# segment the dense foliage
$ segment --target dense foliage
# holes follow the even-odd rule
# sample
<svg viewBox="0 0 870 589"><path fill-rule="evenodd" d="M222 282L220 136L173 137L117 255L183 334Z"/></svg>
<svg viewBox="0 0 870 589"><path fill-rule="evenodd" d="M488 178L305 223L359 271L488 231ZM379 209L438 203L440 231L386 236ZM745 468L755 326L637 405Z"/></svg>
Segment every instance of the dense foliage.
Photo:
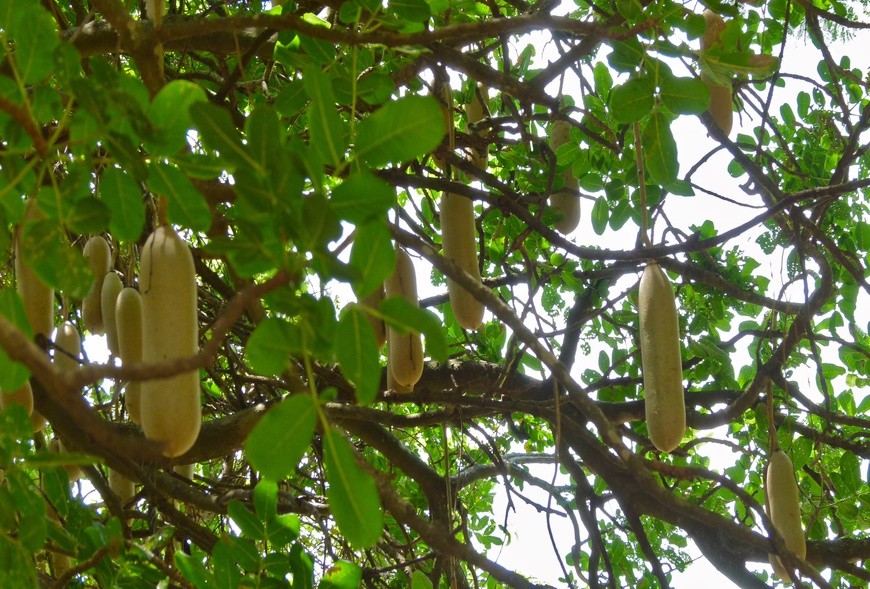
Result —
<svg viewBox="0 0 870 589"><path fill-rule="evenodd" d="M866 35L868 16L860 5L802 0L754 2L447 0L344 1L170 0L165 17L132 0L0 0L0 246L7 263L0 272L0 388L9 393L30 379L36 411L48 420L36 433L21 406L7 400L0 416L0 586L197 587L539 587L543 577L571 587L669 587L672 572L686 568L689 539L725 575L744 588L780 584L767 561L773 551L805 586L846 587L867 584L870 423L868 316L868 77L840 51L839 40ZM103 340L85 332L81 302L96 279L81 252L90 236L105 235L124 285L137 286L140 250L159 219L167 219L192 248L199 292L200 353L149 365L89 361ZM647 437L637 315L637 285L645 265L658 261L676 290L688 430L673 453L658 452ZM203 424L194 447L170 459L127 418L127 383L186 371L199 370ZM785 550L763 507L766 457L781 445L795 468L807 545L805 562ZM75 362L27 321L19 290L26 267L53 290L53 323L69 320L85 334L85 356ZM380 320L398 333L423 333L427 362L411 393L388 387L374 328ZM479 280L442 255L441 197L446 193L474 201ZM419 308L402 298L370 299L392 273L399 245L413 258L421 296ZM539 528L550 559L495 562L495 548L526 528ZM448 277L487 308L481 328L462 330L448 301ZM735 130L728 134L707 110L715 87L732 89ZM495 493L538 506L537 522L492 512ZM706 7L725 18L721 36L701 52ZM579 227L569 234L563 216L567 196L581 199ZM119 499L109 471L134 481L135 497ZM550 519L570 521L573 535L547 538ZM568 138L551 141L555 121L567 123ZM483 104L482 118L465 114L476 98ZM193 479L172 470L193 463ZM49 451L53 437L62 439L64 452Z"/></svg>

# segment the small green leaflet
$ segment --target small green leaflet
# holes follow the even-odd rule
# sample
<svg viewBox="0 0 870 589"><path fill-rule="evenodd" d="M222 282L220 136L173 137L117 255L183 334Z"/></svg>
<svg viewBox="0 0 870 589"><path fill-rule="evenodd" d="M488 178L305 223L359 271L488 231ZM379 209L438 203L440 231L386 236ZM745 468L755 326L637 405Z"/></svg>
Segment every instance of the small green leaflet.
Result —
<svg viewBox="0 0 870 589"><path fill-rule="evenodd" d="M316 401L306 393L289 397L268 411L250 433L245 443L246 457L253 467L265 478L275 481L281 480L292 473L305 453L313 437L317 418L317 410Z"/></svg>
<svg viewBox="0 0 870 589"><path fill-rule="evenodd" d="M621 123L629 123L640 120L651 111L655 103L655 89L653 83L646 78L633 78L624 84L611 88L609 104L613 119Z"/></svg>
<svg viewBox="0 0 870 589"><path fill-rule="evenodd" d="M642 144L646 169L652 182L661 185L666 185L674 181L677 177L679 166L677 155L677 147L670 129L669 120L661 110L656 110L647 122L642 131Z"/></svg>
<svg viewBox="0 0 870 589"><path fill-rule="evenodd" d="M439 362L446 362L448 354L443 325L439 318L430 311L418 308L401 296L387 298L381 305L380 309L384 316L385 321L393 328L403 332L418 332L424 334L426 341L426 350L431 358Z"/></svg>
<svg viewBox="0 0 870 589"><path fill-rule="evenodd" d="M196 231L205 231L211 226L211 214L205 199L183 173L172 165L159 162L152 162L149 166L149 184L153 192L166 197L168 202L168 216L172 223L191 228Z"/></svg>
<svg viewBox="0 0 870 589"><path fill-rule="evenodd" d="M413 574L411 580L411 589L433 589L433 584L425 574L421 570L416 570Z"/></svg>
<svg viewBox="0 0 870 589"><path fill-rule="evenodd" d="M290 355L302 350L302 340L300 331L298 326L277 318L266 318L257 327L248 340L246 347L246 357L251 367L255 372L267 376L281 375L287 367Z"/></svg>
<svg viewBox="0 0 870 589"><path fill-rule="evenodd" d="M357 464L354 451L346 439L335 430L330 428L323 434L323 447L328 485L327 498L332 512L339 528L352 547L362 549L373 546L381 536L383 529L383 512L375 480Z"/></svg>
<svg viewBox="0 0 870 589"><path fill-rule="evenodd" d="M358 401L363 405L367 405L374 401L378 392L380 381L380 369L379 356L375 334L365 314L357 307L352 305L343 312L338 324L334 340L334 351L344 374L355 386Z"/></svg>
<svg viewBox="0 0 870 589"><path fill-rule="evenodd" d="M441 107L432 96L407 96L388 103L359 124L356 139L357 157L372 167L381 166L391 162L399 164L430 152L438 146L446 132L444 119Z"/></svg>

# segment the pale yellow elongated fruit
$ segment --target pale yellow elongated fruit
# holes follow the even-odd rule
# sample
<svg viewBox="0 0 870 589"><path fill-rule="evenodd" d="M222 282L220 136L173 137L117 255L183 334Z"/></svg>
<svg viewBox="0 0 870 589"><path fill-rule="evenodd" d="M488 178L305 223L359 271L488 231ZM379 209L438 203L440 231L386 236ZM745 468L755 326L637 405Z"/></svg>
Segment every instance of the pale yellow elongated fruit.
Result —
<svg viewBox="0 0 870 589"><path fill-rule="evenodd" d="M107 347L113 355L118 356L119 352L118 334L116 320L116 302L119 294L123 288L122 282L118 273L114 271L110 271L105 275L101 291L101 314L103 321L107 342Z"/></svg>
<svg viewBox="0 0 870 589"><path fill-rule="evenodd" d="M189 463L191 464L177 465L173 467L174 472L187 479L192 480L194 475L195 463Z"/></svg>
<svg viewBox="0 0 870 589"><path fill-rule="evenodd" d="M114 469L108 468L108 481L110 489L117 495L122 506L123 506L135 496L135 483Z"/></svg>
<svg viewBox="0 0 870 589"><path fill-rule="evenodd" d="M392 364L393 362L393 355L390 354L388 349L387 363L386 370L386 383L387 389L399 393L409 393L413 392L413 386L405 386L398 383L393 374ZM387 334L391 331L389 327L387 327Z"/></svg>
<svg viewBox="0 0 870 589"><path fill-rule="evenodd" d="M30 382L26 381L21 387L9 392L0 392L0 409L4 409L13 404L22 405L30 416L33 412L34 402L32 388Z"/></svg>
<svg viewBox="0 0 870 589"><path fill-rule="evenodd" d="M82 475L82 468L77 464L64 464L63 467L67 472L70 483L73 483L80 479ZM62 441L58 437L51 440L48 446L49 452L66 453L67 451Z"/></svg>
<svg viewBox="0 0 870 589"><path fill-rule="evenodd" d="M383 320L367 313L366 316L375 334L378 350L386 343L386 327ZM376 309L379 307L384 298L384 293L383 284L380 287L362 299L362 303L369 307Z"/></svg>
<svg viewBox="0 0 870 589"><path fill-rule="evenodd" d="M450 193L443 193L440 204L440 215L442 234L443 253L444 257L451 260L478 282L481 280L479 269L475 232L475 220L472 201L465 197ZM448 277L448 292L452 310L458 322L464 329L475 330L483 323L484 305L464 288Z"/></svg>
<svg viewBox="0 0 870 589"><path fill-rule="evenodd" d="M42 333L46 338L50 336L53 327L54 305L54 290L45 284L30 268L24 260L23 226L19 225L16 229L14 243L14 264L17 290L22 300L26 316L35 335ZM24 221L35 221L43 218L34 199L27 199Z"/></svg>
<svg viewBox="0 0 870 589"><path fill-rule="evenodd" d="M781 449L776 449L771 454L768 465L765 490L767 502L768 514L774 526L785 541L786 547L801 559L806 559L806 542L802 526L799 493L791 460ZM783 580L789 579L786 569L776 555L770 554L770 561L776 574Z"/></svg>
<svg viewBox="0 0 870 589"><path fill-rule="evenodd" d="M162 18L165 13L165 0L146 0L146 13L148 17L154 24L155 28L160 26L162 22Z"/></svg>
<svg viewBox="0 0 870 589"><path fill-rule="evenodd" d="M114 314L117 331L119 355L123 366L142 362L143 330L143 317L141 297L136 289L129 287L122 289L117 298ZM141 391L142 383L138 381L130 381L125 387L125 405L130 418L134 423L141 424Z"/></svg>
<svg viewBox="0 0 870 589"><path fill-rule="evenodd" d="M562 215L554 226L560 233L566 235L572 232L578 226L580 218L580 200L577 192L578 184L571 170L567 169L561 173L562 185L549 198L549 203L552 208ZM570 139L570 124L563 120L558 120L553 123L550 134L550 147L554 153Z"/></svg>
<svg viewBox="0 0 870 589"><path fill-rule="evenodd" d="M472 94L472 98L466 107L467 132L472 133L471 127L485 118L488 114L484 103L487 99L486 87L478 83ZM488 152L485 150L473 149L471 163L476 167L482 170L487 170ZM480 134L478 131L474 134Z"/></svg>
<svg viewBox="0 0 870 589"><path fill-rule="evenodd" d="M646 420L650 439L658 450L669 453L678 446L686 430L686 419L680 346L679 326L674 294L669 281L660 266L652 261L645 269L640 282L638 296L639 318L639 333L645 402Z"/></svg>
<svg viewBox="0 0 870 589"><path fill-rule="evenodd" d="M393 329L389 329L389 340L388 359L391 364L393 377L398 384L405 387L412 387L421 378L423 369L423 348L420 334L409 332L402 334ZM402 296L414 306L419 306L415 273L413 263L409 255L402 248L397 248L396 268L393 274L385 283L385 296L389 298L395 296Z"/></svg>
<svg viewBox="0 0 870 589"><path fill-rule="evenodd" d="M562 190L550 195L549 200L550 206L562 214L561 219L557 220L554 225L555 229L564 235L568 235L576 229L579 224L581 210L580 199L577 193L578 185L577 181L570 172L566 172L563 176L565 183Z"/></svg>
<svg viewBox="0 0 870 589"><path fill-rule="evenodd" d="M160 362L194 355L198 351L197 288L193 258L189 247L169 225L159 225L148 238L141 252L140 283L143 317L142 362ZM142 382L140 415L142 428L147 438L165 443L162 453L168 457L180 456L194 444L201 426L200 387L198 370L193 370L172 377Z"/></svg>
<svg viewBox="0 0 870 589"><path fill-rule="evenodd" d="M84 246L83 253L88 262L89 266L94 278L90 289L82 302L82 318L86 329L93 334L104 334L104 326L101 305L101 293L103 281L111 266L111 250L107 241L101 236L94 236L89 239Z"/></svg>
<svg viewBox="0 0 870 589"><path fill-rule="evenodd" d="M701 79L706 85L710 94L710 106L708 110L718 126L726 136L730 134L733 126L732 90L731 84L725 85L716 84L708 76L702 72ZM726 25L722 17L709 9L705 9L703 15L705 19L706 28L700 44L701 50L705 51L720 43L720 36Z"/></svg>
<svg viewBox="0 0 870 589"><path fill-rule="evenodd" d="M57 328L54 337L54 343L59 349L54 350L53 362L58 369L62 371L75 371L79 366L77 359L81 357L82 343L80 333L73 323L66 321Z"/></svg>

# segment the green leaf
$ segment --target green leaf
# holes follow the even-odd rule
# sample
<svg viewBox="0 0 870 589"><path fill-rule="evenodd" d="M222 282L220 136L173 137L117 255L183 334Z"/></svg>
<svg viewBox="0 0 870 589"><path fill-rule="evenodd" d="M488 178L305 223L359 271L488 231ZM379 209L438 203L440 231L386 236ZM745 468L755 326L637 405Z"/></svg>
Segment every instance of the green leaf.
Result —
<svg viewBox="0 0 870 589"><path fill-rule="evenodd" d="M430 96L406 96L384 106L360 123L357 130L357 157L372 167L380 166L391 162L401 163L430 152L438 146L446 132L444 119L441 108L437 101Z"/></svg>
<svg viewBox="0 0 870 589"><path fill-rule="evenodd" d="M281 115L289 117L299 112L308 103L309 99L304 87L304 83L301 79L297 79L290 82L280 90L274 101L274 107Z"/></svg>
<svg viewBox="0 0 870 589"><path fill-rule="evenodd" d="M357 398L361 404L366 405L374 401L378 393L380 381L380 369L379 356L375 334L365 314L357 306L350 306L343 313L339 321L335 335L335 354L345 376L355 385Z"/></svg>
<svg viewBox="0 0 870 589"><path fill-rule="evenodd" d="M380 310L384 315L384 319L393 328L403 332L420 332L426 337L426 350L431 357L438 362L446 362L448 354L446 340L442 322L435 314L430 311L416 307L403 297L397 296L386 299L380 306Z"/></svg>
<svg viewBox="0 0 870 589"><path fill-rule="evenodd" d="M328 483L327 498L339 529L353 548L360 549L369 548L377 542L383 531L383 512L375 480L357 464L354 452L347 440L338 432L330 428L324 432L323 439L324 458Z"/></svg>
<svg viewBox="0 0 870 589"><path fill-rule="evenodd" d="M424 0L390 0L387 7L402 20L413 22L423 22L429 19L431 15L429 4Z"/></svg>
<svg viewBox="0 0 870 589"><path fill-rule="evenodd" d="M237 589L241 583L241 571L236 560L236 552L227 540L231 537L225 537L216 544L212 552L214 571L214 585L215 589Z"/></svg>
<svg viewBox="0 0 870 589"><path fill-rule="evenodd" d="M189 581L198 589L208 589L215 586L215 581L213 576L206 570L204 565L201 560L185 553L181 551L174 551L174 559L176 566L183 576Z"/></svg>
<svg viewBox="0 0 870 589"><path fill-rule="evenodd" d="M660 94L663 104L674 114L699 114L704 112L710 107L710 95L706 85L698 78L682 78L671 76L664 76L660 83Z"/></svg>
<svg viewBox="0 0 870 589"><path fill-rule="evenodd" d="M319 585L319 589L358 589L362 581L362 569L357 565L353 563L345 561L338 561L327 570Z"/></svg>
<svg viewBox="0 0 870 589"><path fill-rule="evenodd" d="M54 221L46 220L27 224L22 233L26 264L47 284L63 291L74 298L82 298L87 292L93 279L81 251L69 245L66 236Z"/></svg>
<svg viewBox="0 0 870 589"><path fill-rule="evenodd" d="M257 327L248 340L246 347L246 357L251 367L255 372L267 376L274 376L282 374L289 364L290 355L302 351L302 339L298 326L276 318L266 318Z"/></svg>
<svg viewBox="0 0 870 589"><path fill-rule="evenodd" d="M154 129L150 141L146 142L151 152L157 155L173 155L188 145L188 133L194 126L193 119L191 115L191 107L207 102L204 90L198 85L186 80L173 80L164 86L154 98L148 109L147 114Z"/></svg>
<svg viewBox="0 0 870 589"><path fill-rule="evenodd" d="M610 93L610 102L609 107L614 120L623 123L629 123L640 120L651 111L655 103L655 89L651 81L645 78L633 78L624 84L613 87Z"/></svg>
<svg viewBox="0 0 870 589"><path fill-rule="evenodd" d="M335 46L330 42L325 40L319 39L302 34L298 34L301 48L310 56L312 62L322 66L334 62L336 58L336 53Z"/></svg>
<svg viewBox="0 0 870 589"><path fill-rule="evenodd" d="M318 415L316 401L306 393L289 397L268 411L252 430L245 443L246 456L253 467L261 473L263 477L276 481L281 480L293 472L307 449L313 437Z"/></svg>
<svg viewBox="0 0 870 589"><path fill-rule="evenodd" d="M310 145L321 157L328 164L336 166L344 160L348 133L345 124L340 117L336 109L336 102L329 77L316 66L310 66L305 69L303 78L305 89L312 102L309 107L308 114L310 138Z"/></svg>
<svg viewBox="0 0 870 589"><path fill-rule="evenodd" d="M642 144L646 169L650 179L660 185L665 185L676 180L679 169L679 164L677 158L677 145L671 132L668 118L658 109L653 114L644 127L642 134Z"/></svg>
<svg viewBox="0 0 870 589"><path fill-rule="evenodd" d="M329 242L336 240L341 236L341 226L328 201L319 194L315 194L305 199L302 208L302 222L297 228L301 246L308 251L324 250Z"/></svg>
<svg viewBox="0 0 870 589"><path fill-rule="evenodd" d="M341 184L333 189L330 202L334 211L341 219L358 225L380 216L387 212L394 203L396 198L396 189L367 170L363 169L353 174Z"/></svg>
<svg viewBox="0 0 870 589"><path fill-rule="evenodd" d="M15 41L15 58L19 74L25 83L32 83L40 81L50 74L54 68L54 51L60 42L56 24L50 14L38 3L18 3L16 8L17 12L12 35Z"/></svg>
<svg viewBox="0 0 870 589"><path fill-rule="evenodd" d="M264 169L273 169L279 166L281 161L280 157L283 152L281 126L276 111L269 105L259 105L248 117L246 122L247 142L246 147L251 156Z"/></svg>
<svg viewBox="0 0 870 589"><path fill-rule="evenodd" d="M854 453L848 452L844 452L839 461L839 473L846 488L837 490L841 493L852 494L859 492L863 484L860 461Z"/></svg>
<svg viewBox="0 0 870 589"><path fill-rule="evenodd" d="M419 570L415 570L412 576L411 581L411 589L433 589L433 584L429 579L423 572Z"/></svg>
<svg viewBox="0 0 870 589"><path fill-rule="evenodd" d="M592 223L593 229L597 235L602 235L607 227L609 216L609 209L605 197L599 196L596 200L592 210Z"/></svg>
<svg viewBox="0 0 870 589"><path fill-rule="evenodd" d="M268 541L273 547L278 548L288 545L296 541L300 534L301 528L301 518L296 514L288 513L276 517L267 523L267 529Z"/></svg>
<svg viewBox="0 0 870 589"><path fill-rule="evenodd" d="M381 285L393 272L395 265L396 254L389 229L384 218L380 219L358 227L351 253L350 266L360 272L361 278L353 284L354 290L358 297L364 297L372 292Z"/></svg>
<svg viewBox="0 0 870 589"><path fill-rule="evenodd" d="M33 331L27 320L22 301L13 288L1 288L0 293L0 315L24 333L28 339L32 339ZM12 361L5 351L0 347L0 390L7 391L13 391L24 385L30 375L30 371L21 363Z"/></svg>
<svg viewBox="0 0 870 589"><path fill-rule="evenodd" d="M142 197L141 189L134 179L117 168L109 168L101 175L99 183L99 196L108 208L110 213L109 228L113 236L120 241L135 241L139 239L144 228L145 216L145 207Z"/></svg>
<svg viewBox="0 0 870 589"><path fill-rule="evenodd" d="M268 479L261 479L257 484L254 490L253 497L253 501L256 513L260 520L267 523L272 522L277 516L277 505L278 487L275 481Z"/></svg>
<svg viewBox="0 0 870 589"><path fill-rule="evenodd" d="M97 233L103 231L107 227L110 215L108 208L105 204L93 197L87 197L70 203L66 212L67 214L64 223L68 229L76 233L82 234Z"/></svg>
<svg viewBox="0 0 870 589"><path fill-rule="evenodd" d="M0 569L0 587L28 589L40 587L33 561L32 556L22 544L4 535L0 535L0 561L3 565Z"/></svg>
<svg viewBox="0 0 870 589"><path fill-rule="evenodd" d="M634 72L641 63L645 54L643 47L640 42L635 39L624 41L617 41L612 44L612 51L607 59L611 66L616 70L620 72Z"/></svg>
<svg viewBox="0 0 870 589"><path fill-rule="evenodd" d="M265 535L265 529L263 524L257 516L246 507L239 500L231 500L227 506L227 512L232 521L237 525L241 532L242 536L253 540L262 540Z"/></svg>
<svg viewBox="0 0 870 589"><path fill-rule="evenodd" d="M226 162L237 166L258 168L256 161L246 152L239 133L233 124L230 115L226 110L210 103L197 104L188 110L206 146L219 152L222 157Z"/></svg>
<svg viewBox="0 0 870 589"><path fill-rule="evenodd" d="M167 197L168 206L168 214L170 222L199 231L206 231L211 225L211 214L205 199L183 173L175 167L169 164L158 162L152 162L149 166L149 185L154 193Z"/></svg>

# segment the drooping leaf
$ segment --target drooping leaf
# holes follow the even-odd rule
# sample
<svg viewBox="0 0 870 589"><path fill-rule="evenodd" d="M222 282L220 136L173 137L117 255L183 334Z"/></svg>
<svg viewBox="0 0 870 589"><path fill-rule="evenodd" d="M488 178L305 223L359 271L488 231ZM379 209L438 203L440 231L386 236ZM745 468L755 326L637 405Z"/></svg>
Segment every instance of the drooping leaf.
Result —
<svg viewBox="0 0 870 589"><path fill-rule="evenodd" d="M391 235L384 219L382 219L373 221L358 228L351 254L350 263L351 267L359 271L361 277L359 281L354 284L354 290L359 297L363 297L369 294L381 285L394 271L396 255Z"/></svg>
<svg viewBox="0 0 870 589"><path fill-rule="evenodd" d="M278 482L292 473L306 451L312 439L317 419L317 411L316 402L308 394L297 394L286 399L268 411L250 433L245 444L246 456L253 467L264 477Z"/></svg>
<svg viewBox="0 0 870 589"><path fill-rule="evenodd" d="M304 71L304 87L311 101L308 111L308 116L311 148L321 155L323 161L336 167L344 159L348 135L345 123L340 118L336 109L336 102L328 76L321 71L319 67L311 66Z"/></svg>
<svg viewBox="0 0 870 589"><path fill-rule="evenodd" d="M677 178L679 166L677 158L677 147L670 128L670 123L666 116L658 109L648 120L642 131L642 144L646 168L649 178L654 182L661 185L666 185L673 181Z"/></svg>
<svg viewBox="0 0 870 589"><path fill-rule="evenodd" d="M327 497L338 527L353 548L362 549L373 546L379 539L383 530L383 512L376 484L373 478L357 464L354 452L347 440L335 430L330 428L323 433L323 448L328 486Z"/></svg>
<svg viewBox="0 0 870 589"><path fill-rule="evenodd" d="M592 212L592 226L596 234L601 235L603 234L607 227L609 216L609 210L606 199L603 197L598 197L595 202Z"/></svg>
<svg viewBox="0 0 870 589"><path fill-rule="evenodd" d="M403 332L409 331L422 333L426 340L426 351L435 361L444 362L447 358L447 346L443 326L439 318L430 311L416 307L402 297L389 297L381 304L380 309L385 317L385 321L393 328Z"/></svg>
<svg viewBox="0 0 870 589"><path fill-rule="evenodd" d="M200 103L189 108L189 112L205 144L212 149L218 151L222 159L233 167L240 166L249 166L257 169L257 162L246 151L239 133L233 124L229 112L211 103Z"/></svg>
<svg viewBox="0 0 870 589"><path fill-rule="evenodd" d="M182 172L172 165L159 162L152 162L149 166L149 184L153 192L166 197L168 204L168 217L172 223L188 227L197 231L205 231L211 226L211 216L209 208L202 195Z"/></svg>
<svg viewBox="0 0 870 589"><path fill-rule="evenodd" d="M265 528L263 522L252 512L238 500L231 500L227 506L227 513L241 532L242 536L254 540L261 540L265 535Z"/></svg>
<svg viewBox="0 0 870 589"><path fill-rule="evenodd" d="M375 400L380 382L380 367L374 331L365 314L355 306L351 306L343 312L338 324L335 336L335 353L344 374L355 386L358 401L366 406Z"/></svg>

